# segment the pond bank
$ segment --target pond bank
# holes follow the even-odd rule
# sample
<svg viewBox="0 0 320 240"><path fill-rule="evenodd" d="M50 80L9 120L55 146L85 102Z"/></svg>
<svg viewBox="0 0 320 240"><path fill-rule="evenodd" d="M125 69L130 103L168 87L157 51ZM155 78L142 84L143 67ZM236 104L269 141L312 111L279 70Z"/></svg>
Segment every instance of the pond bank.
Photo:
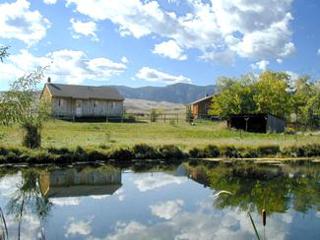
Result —
<svg viewBox="0 0 320 240"><path fill-rule="evenodd" d="M142 163L174 163L183 160L193 160L220 161L232 161L236 160L243 161L254 161L259 162L274 161L279 162L303 160L308 161L315 160L315 158L320 157L320 144L316 144L300 146L293 146L282 148L276 145L272 145L255 147L251 147L221 146L209 145L204 148L193 148L187 151L180 148L174 145L150 146L146 144L138 144L131 147L125 147L111 150L109 149L95 149L78 147L74 149L64 148L48 148L36 149L18 148L0 147L0 165L7 164L62 164L85 163L93 163L97 162L123 164L135 162Z"/></svg>

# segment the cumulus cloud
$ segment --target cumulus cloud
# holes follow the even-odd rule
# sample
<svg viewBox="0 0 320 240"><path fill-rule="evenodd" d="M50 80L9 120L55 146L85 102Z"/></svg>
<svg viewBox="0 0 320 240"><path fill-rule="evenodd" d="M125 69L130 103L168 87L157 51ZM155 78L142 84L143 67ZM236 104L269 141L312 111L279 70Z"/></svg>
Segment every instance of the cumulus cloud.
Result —
<svg viewBox="0 0 320 240"><path fill-rule="evenodd" d="M131 1L121 0L97 1L91 2L84 0L67 0L67 6L74 7L76 11L97 21L108 20L117 26L119 33L123 36L132 36L136 38L151 35L156 35L168 40L153 47L153 52L162 56L180 60L187 58L184 52L188 49L200 49L202 59L208 60L219 61L217 54L226 58L238 56L245 58L260 59L270 59L285 58L294 52L295 47L291 39L292 33L290 29L290 23L293 19L291 12L292 0L281 1L275 0L264 0L260 1L240 0L233 1L227 0L211 0L207 1L195 0L188 0L189 12L178 16L175 12L164 10L157 1L147 1L135 0Z"/></svg>
<svg viewBox="0 0 320 240"><path fill-rule="evenodd" d="M253 64L251 64L251 68L254 69L258 69L262 71L266 71L268 66L270 63L270 62L266 60L262 60L260 61L259 61Z"/></svg>
<svg viewBox="0 0 320 240"><path fill-rule="evenodd" d="M50 5L56 4L57 2L57 0L43 0L44 3Z"/></svg>
<svg viewBox="0 0 320 240"><path fill-rule="evenodd" d="M155 45L154 50L153 48L153 53L161 55L161 56L177 60L186 60L187 58L187 56L183 53L183 49L173 40L168 40L170 41L160 43L160 44Z"/></svg>
<svg viewBox="0 0 320 240"><path fill-rule="evenodd" d="M91 37L92 40L97 41L98 41L98 38L96 34L97 28L96 23L92 21L85 22L79 21L81 20L76 20L72 18L70 21L71 25L72 25L72 29L74 33L73 36L73 38L78 38L82 35L84 36Z"/></svg>
<svg viewBox="0 0 320 240"><path fill-rule="evenodd" d="M150 206L150 207L152 214L160 218L166 219L167 220L171 219L179 213L182 209L183 204L184 204L183 200L178 199L173 201L161 202Z"/></svg>
<svg viewBox="0 0 320 240"><path fill-rule="evenodd" d="M76 84L82 83L84 80L107 81L110 77L121 74L121 73L126 70L126 65L122 62L115 62L107 58L102 57L100 58L88 58L85 52L65 49L51 52L43 56L36 56L32 54L27 50L21 50L18 54L10 55L6 63L0 65L0 72L3 81L9 81L17 78L36 69L36 68L40 66L42 67L49 66L48 70L46 74L51 76L53 81L59 81Z"/></svg>
<svg viewBox="0 0 320 240"><path fill-rule="evenodd" d="M35 10L36 11L30 10L30 3L26 0L18 0L11 3L4 3L0 4L0 10L1 14L0 23L0 38L9 39L16 39L25 42L29 46L33 45L45 37L47 30L51 25L48 19L42 16L40 12Z"/></svg>
<svg viewBox="0 0 320 240"><path fill-rule="evenodd" d="M173 75L151 68L147 67L143 67L137 72L136 77L139 79L152 82L163 82L168 84L181 83L190 83L192 82L191 79L186 77L182 75L177 76Z"/></svg>

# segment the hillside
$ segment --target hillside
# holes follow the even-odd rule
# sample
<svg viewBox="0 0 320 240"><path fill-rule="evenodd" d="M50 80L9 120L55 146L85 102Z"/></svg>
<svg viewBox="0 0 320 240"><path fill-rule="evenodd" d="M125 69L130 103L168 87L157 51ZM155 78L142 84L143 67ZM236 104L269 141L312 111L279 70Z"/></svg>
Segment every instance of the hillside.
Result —
<svg viewBox="0 0 320 240"><path fill-rule="evenodd" d="M149 112L153 109L161 110L162 111L166 113L185 113L186 110L184 105L183 104L173 103L163 101L159 102L147 100L139 99L132 99L126 98L124 102L124 106L126 110L127 113L145 113Z"/></svg>
<svg viewBox="0 0 320 240"><path fill-rule="evenodd" d="M133 88L125 86L112 86L119 90L122 96L126 98L135 99L142 99L159 102L163 101L167 102L185 104L192 102L197 99L204 97L207 94L212 94L215 89L215 85L201 86L196 85L179 83L180 84L175 84L162 87L147 87Z"/></svg>

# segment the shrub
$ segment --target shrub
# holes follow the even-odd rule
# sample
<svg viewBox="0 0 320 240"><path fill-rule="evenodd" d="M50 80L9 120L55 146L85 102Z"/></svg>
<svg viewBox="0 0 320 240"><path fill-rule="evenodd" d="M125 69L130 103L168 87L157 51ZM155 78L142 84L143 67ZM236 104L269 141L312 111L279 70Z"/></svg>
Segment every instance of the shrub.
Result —
<svg viewBox="0 0 320 240"><path fill-rule="evenodd" d="M23 146L34 149L35 148L39 148L41 145L41 130L39 124L29 123L31 122L27 122L22 125L22 126L25 131L25 133L23 139Z"/></svg>
<svg viewBox="0 0 320 240"><path fill-rule="evenodd" d="M205 147L204 151L207 157L211 157L214 158L220 156L220 151L218 147L214 145L207 145L209 146Z"/></svg>
<svg viewBox="0 0 320 240"><path fill-rule="evenodd" d="M70 154L70 150L69 149L64 147L59 149L60 148L56 148L50 147L49 149L48 147L48 152L53 154L57 154L61 155L66 154Z"/></svg>
<svg viewBox="0 0 320 240"><path fill-rule="evenodd" d="M179 160L177 159L182 159L186 157L185 155L177 146L173 145L165 145L161 147L160 146L159 151L160 153L162 158L165 159L170 159L170 160L174 159Z"/></svg>
<svg viewBox="0 0 320 240"><path fill-rule="evenodd" d="M277 145L271 145L267 146L259 146L257 149L259 156L267 156L271 155L274 156L278 154L279 152L280 154L280 147Z"/></svg>
<svg viewBox="0 0 320 240"><path fill-rule="evenodd" d="M128 149L124 149L120 148L122 149L118 149L111 153L111 154L110 158L116 160L125 161L129 161L133 159L134 158L134 154Z"/></svg>
<svg viewBox="0 0 320 240"><path fill-rule="evenodd" d="M89 151L87 154L88 156L88 160L91 161L103 160L107 160L109 157L110 156L106 153L100 152L95 150L91 150L93 151Z"/></svg>
<svg viewBox="0 0 320 240"><path fill-rule="evenodd" d="M135 154L135 158L138 159L156 159L160 157L159 155L160 155L158 151L154 148L146 144L138 144L133 147L133 153Z"/></svg>
<svg viewBox="0 0 320 240"><path fill-rule="evenodd" d="M74 154L73 159L77 161L86 161L88 160L88 156L84 149L79 146L78 146L74 152Z"/></svg>
<svg viewBox="0 0 320 240"><path fill-rule="evenodd" d="M241 156L238 149L236 147L232 146L227 146L226 148L225 146L224 152L224 156L230 158L236 158L241 157Z"/></svg>
<svg viewBox="0 0 320 240"><path fill-rule="evenodd" d="M207 156L204 150L200 149L195 147L196 148L192 148L189 152L189 155L194 158L206 158Z"/></svg>

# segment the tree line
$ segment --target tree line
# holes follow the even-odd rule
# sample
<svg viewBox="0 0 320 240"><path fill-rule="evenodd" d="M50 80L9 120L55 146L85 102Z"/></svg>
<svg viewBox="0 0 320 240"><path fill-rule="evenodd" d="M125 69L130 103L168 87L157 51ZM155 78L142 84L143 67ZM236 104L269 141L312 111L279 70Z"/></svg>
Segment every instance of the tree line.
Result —
<svg viewBox="0 0 320 240"><path fill-rule="evenodd" d="M250 74L242 76L239 78L232 78L222 77L217 80L217 93L213 98L211 108L209 114L218 116L224 119L233 114L242 114L269 113L282 118L286 120L299 123L309 127L318 127L320 124L320 85L318 81L311 81L310 76L302 76L293 80L288 73L280 72L266 71L257 76Z"/></svg>

